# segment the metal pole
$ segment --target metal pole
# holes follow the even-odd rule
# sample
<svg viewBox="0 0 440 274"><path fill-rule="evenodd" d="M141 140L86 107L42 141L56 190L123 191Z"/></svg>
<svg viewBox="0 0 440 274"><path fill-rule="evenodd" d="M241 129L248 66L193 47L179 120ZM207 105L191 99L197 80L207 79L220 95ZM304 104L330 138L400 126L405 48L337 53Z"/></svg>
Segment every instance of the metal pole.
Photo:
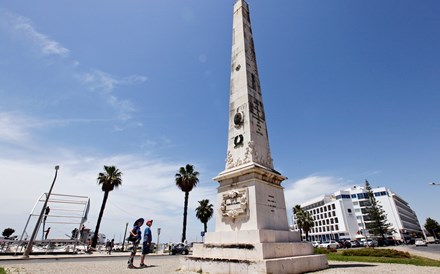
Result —
<svg viewBox="0 0 440 274"><path fill-rule="evenodd" d="M159 246L159 238L161 230L161 228L157 228L157 232L158 236L157 239L158 237L157 241L156 254L158 254Z"/></svg>
<svg viewBox="0 0 440 274"><path fill-rule="evenodd" d="M29 254L31 253L33 244L34 241L40 225L45 210L51 193L55 183L57 177L57 173L59 168L58 164L56 167L55 165L55 175L52 184L48 193L46 197L46 199L38 219L31 237L29 240L27 247L24 253L22 258L25 259L29 258Z"/></svg>
<svg viewBox="0 0 440 274"><path fill-rule="evenodd" d="M123 252L124 250L125 242L127 229L128 225L128 221L126 224L124 235L122 249Z"/></svg>

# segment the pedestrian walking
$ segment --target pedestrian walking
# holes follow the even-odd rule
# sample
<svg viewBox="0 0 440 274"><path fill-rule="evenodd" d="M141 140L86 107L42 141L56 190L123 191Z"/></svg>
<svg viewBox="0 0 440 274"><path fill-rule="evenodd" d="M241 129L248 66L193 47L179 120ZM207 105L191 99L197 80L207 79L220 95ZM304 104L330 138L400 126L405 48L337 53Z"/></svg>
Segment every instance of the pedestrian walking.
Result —
<svg viewBox="0 0 440 274"><path fill-rule="evenodd" d="M140 267L148 267L146 266L148 265L144 264L145 256L150 253L150 248L152 240L152 233L150 228L151 228L153 221L154 220L147 220L146 224L147 226L144 231L143 245L141 258Z"/></svg>
<svg viewBox="0 0 440 274"><path fill-rule="evenodd" d="M111 255L112 250L114 246L114 239L113 239L110 241L109 250L108 254Z"/></svg>
<svg viewBox="0 0 440 274"><path fill-rule="evenodd" d="M106 249L106 253L109 254L110 254L110 243L111 245L110 240L107 240L106 243L105 247Z"/></svg>
<svg viewBox="0 0 440 274"><path fill-rule="evenodd" d="M132 230L130 230L130 234L128 240L132 242L133 244L133 249L130 255L130 257L128 261L128 268L133 269L131 268L136 268L133 264L134 258L136 254L137 248L142 238L142 233L141 229L140 229L144 222L144 218L138 218L140 219L136 220L133 226Z"/></svg>

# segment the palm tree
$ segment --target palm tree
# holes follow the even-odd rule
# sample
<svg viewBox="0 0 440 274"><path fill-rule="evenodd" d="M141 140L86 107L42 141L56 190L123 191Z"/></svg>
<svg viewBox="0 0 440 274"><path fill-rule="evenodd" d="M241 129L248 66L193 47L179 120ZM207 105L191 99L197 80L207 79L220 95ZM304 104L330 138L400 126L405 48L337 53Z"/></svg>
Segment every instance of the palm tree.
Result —
<svg viewBox="0 0 440 274"><path fill-rule="evenodd" d="M300 237L301 242L302 240L302 234L303 222L303 218L302 216L304 212L300 205L295 205L293 209L293 214L294 212L297 228L298 226Z"/></svg>
<svg viewBox="0 0 440 274"><path fill-rule="evenodd" d="M301 214L301 221L303 230L305 234L305 238L307 242L308 240L308 234L314 226L314 222L313 217L312 217L310 212L306 211L303 211L303 214Z"/></svg>
<svg viewBox="0 0 440 274"><path fill-rule="evenodd" d="M199 181L198 176L199 172L195 171L193 165L188 164L184 167L180 167L179 173L175 174L175 181L177 186L185 193L184 206L183 221L182 242L184 242L186 238L187 211L188 203L189 192L196 186Z"/></svg>
<svg viewBox="0 0 440 274"><path fill-rule="evenodd" d="M115 166L104 166L105 171L98 174L97 180L99 185L101 185L104 195L101 207L96 226L91 246L94 248L96 248L99 230L102 218L106 204L108 198L109 192L120 186L122 183L121 175L122 177L122 172L118 170Z"/></svg>
<svg viewBox="0 0 440 274"><path fill-rule="evenodd" d="M200 201L198 201L199 205L196 209L196 216L204 225L204 232L207 232L207 223L209 220L213 215L213 205L211 204L209 204L209 200L208 199L204 199Z"/></svg>

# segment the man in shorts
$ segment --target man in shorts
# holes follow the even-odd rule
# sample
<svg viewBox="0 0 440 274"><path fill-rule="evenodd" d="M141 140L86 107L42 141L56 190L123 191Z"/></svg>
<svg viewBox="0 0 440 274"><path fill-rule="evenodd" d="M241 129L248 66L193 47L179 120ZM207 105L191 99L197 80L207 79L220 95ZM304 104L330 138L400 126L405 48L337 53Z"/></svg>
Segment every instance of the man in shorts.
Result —
<svg viewBox="0 0 440 274"><path fill-rule="evenodd" d="M152 240L151 225L152 227L153 220L147 220L146 225L147 225L144 231L143 247L142 252L141 258L140 267L148 267L146 266L148 265L144 264L145 256L150 253L150 248Z"/></svg>

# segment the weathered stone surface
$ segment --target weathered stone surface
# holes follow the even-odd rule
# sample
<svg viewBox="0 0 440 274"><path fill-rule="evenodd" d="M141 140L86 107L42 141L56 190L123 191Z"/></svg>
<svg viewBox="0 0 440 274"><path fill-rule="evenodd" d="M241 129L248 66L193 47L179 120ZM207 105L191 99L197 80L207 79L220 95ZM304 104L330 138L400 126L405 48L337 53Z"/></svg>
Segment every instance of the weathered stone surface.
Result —
<svg viewBox="0 0 440 274"><path fill-rule="evenodd" d="M194 244L193 255L182 259L182 270L206 273L301 273L327 268L328 264L325 255L313 255L312 244L300 241L299 233L289 231L284 193L281 183L286 178L274 169L270 151L253 41L248 6L244 0L236 0L234 7L233 34L228 144L225 170L213 179L219 182L217 198L216 225L215 231L205 234L204 244Z"/></svg>

